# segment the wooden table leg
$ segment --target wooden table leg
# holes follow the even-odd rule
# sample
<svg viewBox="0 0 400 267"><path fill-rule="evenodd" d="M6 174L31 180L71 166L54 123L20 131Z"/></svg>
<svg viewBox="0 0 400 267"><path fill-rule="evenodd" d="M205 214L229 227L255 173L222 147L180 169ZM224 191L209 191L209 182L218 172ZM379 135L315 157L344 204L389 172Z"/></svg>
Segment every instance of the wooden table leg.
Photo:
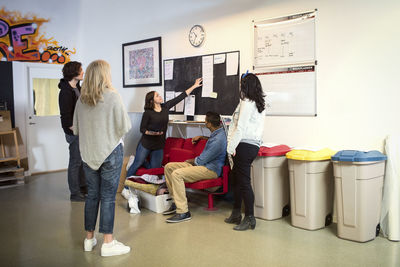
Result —
<svg viewBox="0 0 400 267"><path fill-rule="evenodd" d="M1 135L0 139L1 145L2 157L5 158L5 152L3 138Z"/></svg>
<svg viewBox="0 0 400 267"><path fill-rule="evenodd" d="M16 130L13 130L14 137L14 141L16 150L16 154L18 166L19 169L21 166L20 160L19 147L18 143Z"/></svg>

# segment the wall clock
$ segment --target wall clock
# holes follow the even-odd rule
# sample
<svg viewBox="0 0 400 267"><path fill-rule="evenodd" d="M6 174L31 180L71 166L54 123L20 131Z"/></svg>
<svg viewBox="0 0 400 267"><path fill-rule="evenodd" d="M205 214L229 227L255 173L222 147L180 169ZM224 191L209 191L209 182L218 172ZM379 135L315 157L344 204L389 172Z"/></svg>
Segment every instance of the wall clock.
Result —
<svg viewBox="0 0 400 267"><path fill-rule="evenodd" d="M204 28L200 25L195 25L190 29L189 36L189 41L193 47L199 47L204 41L205 37L205 33Z"/></svg>

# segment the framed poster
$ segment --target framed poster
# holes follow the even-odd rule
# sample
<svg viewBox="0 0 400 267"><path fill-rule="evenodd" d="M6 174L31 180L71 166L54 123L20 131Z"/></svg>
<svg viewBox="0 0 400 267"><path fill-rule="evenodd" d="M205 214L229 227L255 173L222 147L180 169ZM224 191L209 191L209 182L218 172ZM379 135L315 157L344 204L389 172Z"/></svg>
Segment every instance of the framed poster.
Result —
<svg viewBox="0 0 400 267"><path fill-rule="evenodd" d="M123 87L132 87L155 86L159 86L162 84L161 75L162 70L161 59L161 37L158 37L150 39L142 40L134 42L122 44L123 73Z"/></svg>

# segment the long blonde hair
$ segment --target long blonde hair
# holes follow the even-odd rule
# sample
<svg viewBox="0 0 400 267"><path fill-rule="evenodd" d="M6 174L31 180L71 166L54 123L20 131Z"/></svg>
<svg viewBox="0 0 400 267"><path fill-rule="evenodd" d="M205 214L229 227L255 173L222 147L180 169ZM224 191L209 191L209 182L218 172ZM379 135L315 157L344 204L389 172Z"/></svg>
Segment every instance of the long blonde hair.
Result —
<svg viewBox="0 0 400 267"><path fill-rule="evenodd" d="M111 70L110 66L106 61L102 60L96 60L91 62L87 68L81 90L81 94L80 98L82 102L90 106L96 106L97 102L103 100L103 94L107 89L110 90L115 91L112 85L111 80Z"/></svg>

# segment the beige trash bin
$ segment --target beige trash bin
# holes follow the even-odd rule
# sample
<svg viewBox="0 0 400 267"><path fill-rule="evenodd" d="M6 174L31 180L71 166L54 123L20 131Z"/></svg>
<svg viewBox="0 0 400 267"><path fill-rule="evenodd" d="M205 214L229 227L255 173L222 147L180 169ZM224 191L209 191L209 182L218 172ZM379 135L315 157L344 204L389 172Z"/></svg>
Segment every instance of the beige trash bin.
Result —
<svg viewBox="0 0 400 267"><path fill-rule="evenodd" d="M323 228L332 222L333 200L334 181L333 177L331 157L335 152L329 149L323 149L318 151L300 150L293 150L285 155L288 159L290 183L290 194L291 222L293 226L309 230L315 230Z"/></svg>
<svg viewBox="0 0 400 267"><path fill-rule="evenodd" d="M261 147L259 151L258 156L253 162L252 171L252 180L251 178L255 198L254 205L254 216L261 219L270 220L274 220L289 215L290 211L289 204L289 176L287 162L286 153L290 151L289 147L285 145L279 145L272 147Z"/></svg>
<svg viewBox="0 0 400 267"><path fill-rule="evenodd" d="M374 239L379 234L380 228L380 215L385 167L385 162L387 157L378 151L372 151L366 152L350 150L343 150L334 155L332 159L334 166L335 189L337 212L337 231L338 237L359 242L366 242Z"/></svg>

